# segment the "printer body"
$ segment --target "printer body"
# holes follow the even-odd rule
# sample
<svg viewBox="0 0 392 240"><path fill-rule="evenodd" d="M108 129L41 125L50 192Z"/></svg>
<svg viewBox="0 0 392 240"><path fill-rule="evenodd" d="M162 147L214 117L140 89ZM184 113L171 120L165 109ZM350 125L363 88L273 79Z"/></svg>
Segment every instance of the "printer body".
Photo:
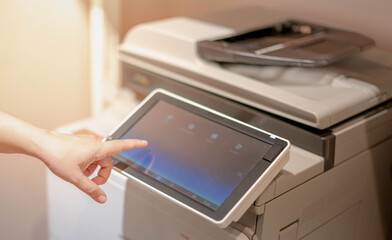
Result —
<svg viewBox="0 0 392 240"><path fill-rule="evenodd" d="M99 207L72 186L56 178L52 173L48 172L48 182L49 226L51 239L121 239L144 240L156 239L181 240L213 240L230 239L234 240L355 239L385 239L391 226L392 200L392 101L392 67L386 63L392 59L392 55L376 49L344 59L329 66L318 68L307 68L272 66L256 66L240 64L224 64L205 60L198 55L196 45L198 41L221 38L283 20L281 14L253 11L249 13L233 13L205 19L178 17L139 25L130 30L120 48L120 58L123 68L123 85L141 98L156 88L163 88L249 124L290 140L292 144L289 161L275 179L248 209L239 220L222 229L177 206L121 174L121 163L116 162L110 178L103 188L107 193L109 202ZM101 135L108 135L110 128L118 124L122 118L94 118L59 129L66 132L86 128Z"/></svg>

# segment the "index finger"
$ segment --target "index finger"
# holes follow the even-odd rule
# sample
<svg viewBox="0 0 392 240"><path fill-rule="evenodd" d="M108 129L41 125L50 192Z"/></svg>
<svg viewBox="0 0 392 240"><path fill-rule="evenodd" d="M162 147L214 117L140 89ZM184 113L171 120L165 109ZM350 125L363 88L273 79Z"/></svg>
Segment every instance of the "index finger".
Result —
<svg viewBox="0 0 392 240"><path fill-rule="evenodd" d="M144 140L132 139L125 139L123 140L114 140L103 142L96 155L97 160L104 159L112 155L122 152L122 151L138 147L142 147L147 146L148 142Z"/></svg>

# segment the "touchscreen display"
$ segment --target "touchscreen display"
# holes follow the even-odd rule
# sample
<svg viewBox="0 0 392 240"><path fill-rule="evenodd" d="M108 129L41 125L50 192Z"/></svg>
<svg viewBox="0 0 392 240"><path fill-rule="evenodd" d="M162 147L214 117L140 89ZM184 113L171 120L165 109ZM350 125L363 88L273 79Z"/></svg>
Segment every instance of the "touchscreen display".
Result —
<svg viewBox="0 0 392 240"><path fill-rule="evenodd" d="M146 139L149 143L147 147L128 150L119 154L124 162L133 168L145 174L177 191L214 210L218 208L259 161L263 161L262 156L271 148L270 144L208 119L164 101L160 100L131 127L121 138L125 139L129 138Z"/></svg>

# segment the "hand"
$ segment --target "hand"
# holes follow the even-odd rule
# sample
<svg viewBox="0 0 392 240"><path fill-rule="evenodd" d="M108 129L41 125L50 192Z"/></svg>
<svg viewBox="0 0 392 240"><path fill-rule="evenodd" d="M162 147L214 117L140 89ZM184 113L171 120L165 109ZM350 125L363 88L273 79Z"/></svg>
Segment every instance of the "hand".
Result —
<svg viewBox="0 0 392 240"><path fill-rule="evenodd" d="M46 149L41 159L55 175L73 184L96 201L100 203L106 202L107 197L104 191L98 185L104 184L107 180L110 174L113 164L110 156L125 150L137 147L143 147L147 145L147 141L131 139L123 140L114 140L105 142L101 142L98 138L92 135L69 135L50 132L48 137L44 139ZM89 177L99 165L101 167L97 176L90 180Z"/></svg>

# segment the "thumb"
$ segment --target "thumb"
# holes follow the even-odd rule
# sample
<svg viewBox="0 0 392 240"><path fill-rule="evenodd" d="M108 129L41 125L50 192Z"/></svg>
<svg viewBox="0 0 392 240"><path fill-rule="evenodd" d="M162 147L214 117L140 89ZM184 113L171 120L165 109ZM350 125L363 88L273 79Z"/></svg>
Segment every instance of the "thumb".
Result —
<svg viewBox="0 0 392 240"><path fill-rule="evenodd" d="M87 177L85 175L81 174L78 181L74 183L75 186L88 195L97 202L100 203L105 203L107 199L107 197L104 191L94 182Z"/></svg>

